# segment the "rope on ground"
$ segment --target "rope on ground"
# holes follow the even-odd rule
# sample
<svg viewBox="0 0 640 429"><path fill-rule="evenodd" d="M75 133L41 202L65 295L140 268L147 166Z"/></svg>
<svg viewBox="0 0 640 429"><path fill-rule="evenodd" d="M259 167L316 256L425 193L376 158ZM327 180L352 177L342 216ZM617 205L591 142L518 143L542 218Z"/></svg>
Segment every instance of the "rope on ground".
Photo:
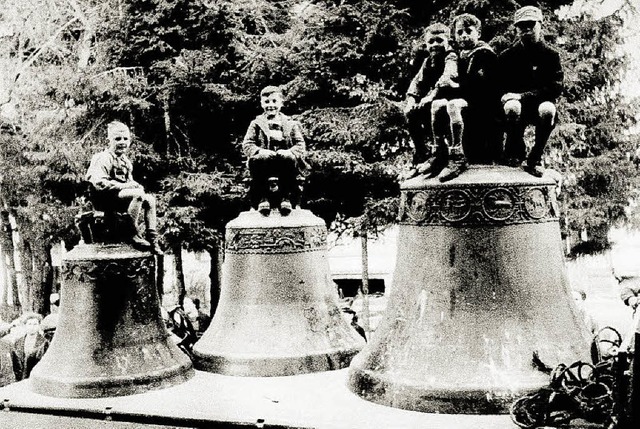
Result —
<svg viewBox="0 0 640 429"><path fill-rule="evenodd" d="M533 393L522 396L511 404L510 413L513 422L520 427L530 429L542 426L567 426L572 420L580 418L592 423L604 424L615 428L619 416L626 408L626 391L629 382L628 375L629 363L627 354L618 352L623 339L618 331L610 327L605 327L598 332L593 339L592 356L593 363L578 361L569 365L561 364L550 371L550 380L549 385ZM549 367L542 362L535 352L532 360L534 365L543 372L548 372Z"/></svg>

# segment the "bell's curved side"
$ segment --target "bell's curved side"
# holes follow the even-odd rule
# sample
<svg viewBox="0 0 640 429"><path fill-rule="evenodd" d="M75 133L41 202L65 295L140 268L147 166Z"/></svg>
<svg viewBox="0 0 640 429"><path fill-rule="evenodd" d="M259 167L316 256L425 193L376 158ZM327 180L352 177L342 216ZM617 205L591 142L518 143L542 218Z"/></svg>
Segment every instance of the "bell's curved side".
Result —
<svg viewBox="0 0 640 429"><path fill-rule="evenodd" d="M590 335L574 304L565 273L554 181L533 177L518 169L494 166L472 166L467 172L444 184L419 177L403 183L397 259L393 285L386 313L372 340L352 363L348 382L351 390L365 399L382 404L414 411L446 413L503 413L514 398L548 385L548 375L539 369L542 363L548 366L588 359Z"/></svg>
<svg viewBox="0 0 640 429"><path fill-rule="evenodd" d="M52 343L40 362L32 370L29 381L32 391L50 396L74 398L85 398L128 395L180 384L194 375L191 361L170 339L161 316L159 299L155 281L156 264L154 256L147 252L140 252L125 244L92 244L76 246L62 261L62 280L59 321Z"/></svg>
<svg viewBox="0 0 640 429"><path fill-rule="evenodd" d="M364 341L344 319L337 304L337 291L330 277L326 248L326 228L323 221L306 210L295 209L287 217L272 213L268 218L255 211L244 212L226 226L225 259L219 305L210 326L194 347L195 365L197 369L228 375L243 376L282 376L338 369L348 366L352 358L364 346Z"/></svg>

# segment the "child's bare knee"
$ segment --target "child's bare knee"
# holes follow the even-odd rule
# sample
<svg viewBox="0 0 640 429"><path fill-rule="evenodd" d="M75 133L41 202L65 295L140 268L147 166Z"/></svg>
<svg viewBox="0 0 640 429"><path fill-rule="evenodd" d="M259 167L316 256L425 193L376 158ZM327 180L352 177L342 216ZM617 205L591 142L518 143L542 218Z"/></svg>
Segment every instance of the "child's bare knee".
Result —
<svg viewBox="0 0 640 429"><path fill-rule="evenodd" d="M431 111L432 113L436 113L441 111L446 110L448 102L446 99L437 99L439 100L434 100L431 104Z"/></svg>
<svg viewBox="0 0 640 429"><path fill-rule="evenodd" d="M504 112L507 118L519 118L521 115L522 107L520 101L516 100L509 100L503 105Z"/></svg>
<svg viewBox="0 0 640 429"><path fill-rule="evenodd" d="M447 107L447 112L449 116L452 123L463 123L462 111L467 105L465 101L461 99L457 100L452 100L448 102Z"/></svg>
<svg viewBox="0 0 640 429"><path fill-rule="evenodd" d="M551 102L544 102L539 105L538 110L538 114L540 119L545 122L553 123L554 119L556 115L556 109L555 105Z"/></svg>

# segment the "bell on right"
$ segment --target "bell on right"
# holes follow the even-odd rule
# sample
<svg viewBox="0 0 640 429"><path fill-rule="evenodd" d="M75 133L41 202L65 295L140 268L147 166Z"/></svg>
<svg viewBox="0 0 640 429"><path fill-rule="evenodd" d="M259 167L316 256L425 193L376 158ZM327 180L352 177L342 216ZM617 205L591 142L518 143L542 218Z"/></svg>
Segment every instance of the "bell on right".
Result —
<svg viewBox="0 0 640 429"><path fill-rule="evenodd" d="M386 313L373 338L351 364L348 383L351 390L366 400L402 409L434 413L466 413L485 414L504 413L515 398L548 385L549 376L542 368L589 358L590 334L574 303L565 272L554 181L546 178L538 178L512 167L475 165L455 179L445 183L419 176L401 184L397 264Z"/></svg>

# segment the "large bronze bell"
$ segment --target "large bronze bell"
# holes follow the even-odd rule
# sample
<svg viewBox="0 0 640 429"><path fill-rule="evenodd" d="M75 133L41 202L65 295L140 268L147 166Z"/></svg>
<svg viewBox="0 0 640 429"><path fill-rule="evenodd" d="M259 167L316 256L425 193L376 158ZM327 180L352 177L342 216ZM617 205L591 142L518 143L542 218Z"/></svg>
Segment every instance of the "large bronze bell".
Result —
<svg viewBox="0 0 640 429"><path fill-rule="evenodd" d="M397 264L386 313L372 340L352 363L349 376L350 389L367 400L407 410L444 413L502 413L514 398L547 385L550 377L540 369L588 358L589 334L575 307L565 274L554 182L534 177L520 170L508 167L474 166L457 178L444 184L420 176L402 184Z"/></svg>
<svg viewBox="0 0 640 429"><path fill-rule="evenodd" d="M287 216L281 216L273 210L268 218L255 211L244 212L226 225L225 258L219 306L210 326L194 347L195 365L197 369L228 375L243 376L283 376L338 369L348 366L352 358L364 345L364 341L343 318L337 304L337 292L330 277L326 251L326 228L323 221L306 210L295 209Z"/></svg>
<svg viewBox="0 0 640 429"><path fill-rule="evenodd" d="M137 251L127 245L80 244L66 255L62 263L61 305L57 329L49 349L31 372L30 387L35 392L50 396L83 398L126 395L179 384L193 376L194 372L190 360L170 339L160 313L160 306L155 280L155 259L150 253Z"/></svg>

